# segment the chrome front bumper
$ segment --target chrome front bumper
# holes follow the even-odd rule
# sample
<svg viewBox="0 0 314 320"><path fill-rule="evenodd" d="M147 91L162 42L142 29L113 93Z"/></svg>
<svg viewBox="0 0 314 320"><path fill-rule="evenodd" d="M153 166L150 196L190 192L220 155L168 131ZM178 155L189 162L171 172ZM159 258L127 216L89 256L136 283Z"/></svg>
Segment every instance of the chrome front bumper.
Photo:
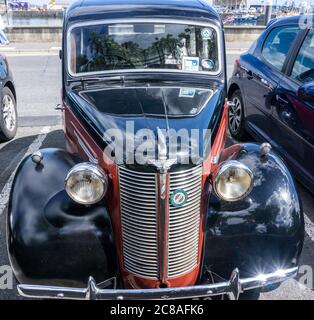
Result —
<svg viewBox="0 0 314 320"><path fill-rule="evenodd" d="M99 300L138 300L142 299L147 300L160 299L162 300L205 297L220 295L224 294L228 295L230 299L234 300L238 299L239 295L243 291L267 286L273 284L282 282L287 279L294 277L297 273L299 267L295 267L288 269L281 269L271 273L258 275L255 277L240 279L238 269L235 269L232 273L229 281L222 282L211 284L169 288L141 289L102 289L98 287L95 281L92 277L89 278L87 288L56 287L52 286L30 285L22 284L18 285L18 290L19 294L25 297L38 298L76 299Z"/></svg>

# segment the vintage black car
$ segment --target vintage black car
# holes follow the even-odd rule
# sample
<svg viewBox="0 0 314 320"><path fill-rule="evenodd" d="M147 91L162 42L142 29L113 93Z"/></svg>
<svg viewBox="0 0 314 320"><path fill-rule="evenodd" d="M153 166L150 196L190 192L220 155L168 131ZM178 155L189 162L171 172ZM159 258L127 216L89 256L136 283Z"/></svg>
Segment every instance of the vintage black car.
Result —
<svg viewBox="0 0 314 320"><path fill-rule="evenodd" d="M293 179L282 160L265 144L238 144L225 148L228 119L228 103L226 99L226 69L223 26L217 13L207 4L194 0L187 1L135 0L125 1L84 0L75 3L67 10L64 22L62 52L63 112L67 150L43 149L26 158L17 170L8 207L8 250L20 294L27 297L90 299L167 299L220 296L238 299L242 294L272 289L275 285L297 274L299 257L303 246L304 228L303 213Z"/></svg>

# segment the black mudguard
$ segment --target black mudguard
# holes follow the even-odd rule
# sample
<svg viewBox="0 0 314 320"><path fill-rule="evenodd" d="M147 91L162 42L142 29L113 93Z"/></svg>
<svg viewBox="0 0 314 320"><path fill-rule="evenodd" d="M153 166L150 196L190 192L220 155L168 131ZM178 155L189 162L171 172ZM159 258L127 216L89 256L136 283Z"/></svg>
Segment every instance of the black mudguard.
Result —
<svg viewBox="0 0 314 320"><path fill-rule="evenodd" d="M18 168L12 188L8 209L8 224L7 233L9 257L16 277L20 283L35 284L79 286L85 287L89 276L93 276L98 283L117 275L117 260L115 251L112 227L108 211L103 202L89 207L78 204L71 200L64 189L64 183L67 172L76 164L83 161L80 158L65 151L57 149L46 149L41 151L44 157L41 165L36 165L30 157L26 157Z"/></svg>
<svg viewBox="0 0 314 320"><path fill-rule="evenodd" d="M240 277L255 276L260 273L273 272L280 268L289 268L297 265L303 245L304 235L304 217L299 197L293 180L288 170L281 159L275 153L270 152L265 160L261 160L259 146L255 144L244 144L233 146L224 150L222 157L224 161L230 159L239 161L249 167L254 175L254 186L250 194L240 201L234 202L223 201L217 198L213 189L209 201L205 230L205 246L203 260L203 274L209 270L225 278L229 278L230 274L234 268L238 268L240 272Z"/></svg>

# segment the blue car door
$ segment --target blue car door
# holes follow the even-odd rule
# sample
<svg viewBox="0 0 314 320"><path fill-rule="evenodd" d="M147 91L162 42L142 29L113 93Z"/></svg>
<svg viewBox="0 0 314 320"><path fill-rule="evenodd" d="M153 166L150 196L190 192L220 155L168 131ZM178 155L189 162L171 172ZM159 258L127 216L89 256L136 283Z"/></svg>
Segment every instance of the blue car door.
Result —
<svg viewBox="0 0 314 320"><path fill-rule="evenodd" d="M298 25L285 25L283 26L275 27L268 32L262 45L258 46L254 53L244 59L244 66L246 73L245 86L244 86L246 101L245 109L247 126L254 132L267 141L271 141L271 121L270 121L274 99L274 94L282 76L282 71L291 47L295 40L299 31Z"/></svg>
<svg viewBox="0 0 314 320"><path fill-rule="evenodd" d="M309 29L306 34L303 42L300 42L300 49L296 51L295 57L292 60L287 69L287 75L280 82L276 96L277 100L273 112L273 125L272 134L274 140L289 163L295 170L297 177L302 178L303 182L308 186L314 185L314 102L306 101L298 96L297 92L302 84L310 82L314 84L314 29Z"/></svg>

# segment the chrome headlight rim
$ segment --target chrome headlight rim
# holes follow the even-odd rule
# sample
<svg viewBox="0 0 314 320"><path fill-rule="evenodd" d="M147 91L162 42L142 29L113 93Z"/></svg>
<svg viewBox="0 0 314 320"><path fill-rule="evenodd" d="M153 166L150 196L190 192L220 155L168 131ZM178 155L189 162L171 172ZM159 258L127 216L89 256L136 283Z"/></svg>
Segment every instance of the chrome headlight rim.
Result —
<svg viewBox="0 0 314 320"><path fill-rule="evenodd" d="M239 201L246 197L246 196L250 194L253 188L253 184L254 176L252 171L245 165L239 161L235 160L227 160L226 162L222 163L215 176L214 179L213 187L216 194L220 199L225 201L228 202L234 202ZM233 168L244 170L249 176L251 182L249 187L246 191L246 192L241 195L237 197L228 198L221 194L218 190L219 177L221 177L228 169Z"/></svg>
<svg viewBox="0 0 314 320"><path fill-rule="evenodd" d="M95 164L88 162L82 162L84 163L79 163L72 167L69 171L65 179L65 189L69 197L75 202L84 205L92 205L97 203L103 199L107 192L108 188L108 177L107 175L102 168ZM101 193L92 201L85 201L81 200L73 195L68 186L68 182L70 178L74 175L83 172L87 172L85 173L91 172L102 183L103 187L103 189Z"/></svg>

